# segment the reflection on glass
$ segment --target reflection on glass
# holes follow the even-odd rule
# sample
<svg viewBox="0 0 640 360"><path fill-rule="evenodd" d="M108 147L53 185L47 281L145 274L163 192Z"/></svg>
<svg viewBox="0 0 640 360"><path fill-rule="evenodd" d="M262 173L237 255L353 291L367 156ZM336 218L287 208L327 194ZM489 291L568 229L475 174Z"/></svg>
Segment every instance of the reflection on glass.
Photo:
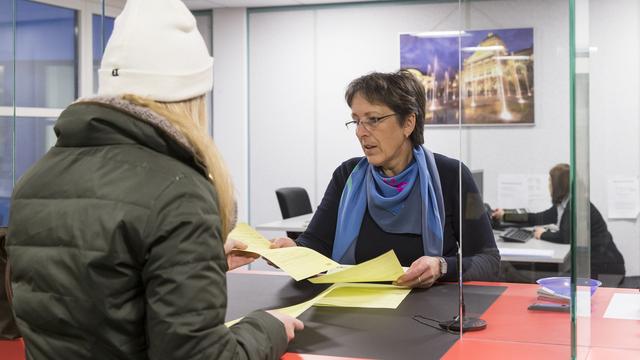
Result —
<svg viewBox="0 0 640 360"><path fill-rule="evenodd" d="M76 31L77 16L76 11L26 0L16 0L16 79L20 79L15 90L17 107L40 107L61 108L66 106L77 97L76 83L77 65L76 55L77 51L75 30ZM0 96L0 106L11 106L12 102L9 94L14 83L6 75L8 69L12 68L12 53L3 46L0 49ZM10 44L13 36L11 26L4 26L10 23L10 11L0 11L0 44Z"/></svg>
<svg viewBox="0 0 640 360"><path fill-rule="evenodd" d="M115 18L93 14L92 19L93 52L93 92L97 94L98 86L98 72L102 58L104 49L110 37L113 30L114 22Z"/></svg>
<svg viewBox="0 0 640 360"><path fill-rule="evenodd" d="M459 56L460 113L462 117L460 158L473 172L493 234L500 256L499 284L487 284L482 290L504 286L490 310L476 315L487 321L487 330L478 337L496 342L495 349L499 349L501 341L517 344L524 354L532 343L541 349L541 357L550 357L550 351L557 351L557 358L568 358L570 354L570 334L568 298L556 299L548 294L540 294L537 280L544 277L568 275L570 268L570 245L565 242L565 233L558 233L558 210L549 193L549 169L556 164L569 162L569 41L568 0L555 0L540 2L502 1L498 3L474 0L463 2ZM479 290L465 284L464 295L466 307L479 307L478 298L472 296ZM463 231L463 248L476 245L477 234ZM536 234L534 227L550 224L545 235ZM549 309L566 312L550 314ZM508 24L501 21L508 18Z"/></svg>

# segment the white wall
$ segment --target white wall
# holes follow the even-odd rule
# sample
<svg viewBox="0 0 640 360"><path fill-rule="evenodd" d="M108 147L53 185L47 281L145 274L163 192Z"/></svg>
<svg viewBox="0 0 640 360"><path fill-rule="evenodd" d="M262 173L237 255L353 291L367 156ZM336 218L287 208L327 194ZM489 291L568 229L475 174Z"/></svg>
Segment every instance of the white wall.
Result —
<svg viewBox="0 0 640 360"><path fill-rule="evenodd" d="M279 187L290 186L306 186L312 199L316 197L314 184L315 180L315 96L315 54L313 37L309 38L314 28L314 11L292 11L260 14L250 17L250 53L249 62L250 84L249 100L250 132L250 195L251 199L250 218L253 224L279 219L280 215L274 191Z"/></svg>
<svg viewBox="0 0 640 360"><path fill-rule="evenodd" d="M486 1L466 3L460 9L457 2L429 4L398 3L289 8L270 11L249 12L247 25L242 18L244 11L216 10L214 17L214 50L216 58L216 91L227 92L222 99L215 94L216 140L230 162L236 184L248 184L249 202L241 202L241 214L246 214L254 225L280 218L274 190L284 186L303 186L308 190L314 207L320 202L334 168L348 158L362 155L354 135L343 126L351 114L343 99L345 88L352 79L372 71L393 71L399 68L399 32L522 27L534 27L535 125L527 127L491 127L453 128L429 127L425 129L426 145L433 150L463 160L471 169L484 169L484 199L496 207L498 174L545 174L556 163L569 161L569 95L568 2L564 0L539 1ZM638 5L633 1L592 1L591 34L593 44L601 49L592 59L591 135L592 200L606 217L606 173L637 176L639 163L637 105L640 78L638 72ZM639 274L640 247L638 221L610 222L611 231L625 258L629 275ZM235 47L245 41L248 34L248 91L243 80L244 53ZM248 106L248 126L235 123L244 115L243 104ZM233 49L220 51L219 42ZM617 35L626 32L632 34L631 38Z"/></svg>
<svg viewBox="0 0 640 360"><path fill-rule="evenodd" d="M214 140L224 157L235 184L238 206L238 218L242 221L248 221L248 146L247 131L248 127L247 108L247 84L246 63L247 55L246 32L246 9L242 8L224 9L213 10L213 49L214 63L213 114L214 118L213 125Z"/></svg>

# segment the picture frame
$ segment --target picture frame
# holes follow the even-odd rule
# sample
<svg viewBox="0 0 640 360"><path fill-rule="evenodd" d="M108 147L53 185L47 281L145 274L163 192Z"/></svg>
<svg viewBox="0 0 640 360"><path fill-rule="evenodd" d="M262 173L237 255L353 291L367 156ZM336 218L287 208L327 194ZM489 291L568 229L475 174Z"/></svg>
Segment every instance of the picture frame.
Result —
<svg viewBox="0 0 640 360"><path fill-rule="evenodd" d="M516 125L535 125L534 110L534 46L533 28L512 28L507 29L473 30L441 32L409 33L400 33L400 68L408 70L418 78L425 87L426 104L425 115L425 125L462 125L467 126Z"/></svg>

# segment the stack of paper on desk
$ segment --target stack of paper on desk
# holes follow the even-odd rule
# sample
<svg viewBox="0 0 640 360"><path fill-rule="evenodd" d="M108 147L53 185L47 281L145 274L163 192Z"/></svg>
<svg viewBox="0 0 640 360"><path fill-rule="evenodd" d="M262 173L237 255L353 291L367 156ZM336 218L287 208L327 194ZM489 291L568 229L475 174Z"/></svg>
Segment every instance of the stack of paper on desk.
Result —
<svg viewBox="0 0 640 360"><path fill-rule="evenodd" d="M570 298L567 296L560 294L557 293L552 290L542 286L537 291L539 301L540 300L566 304L570 303Z"/></svg>
<svg viewBox="0 0 640 360"><path fill-rule="evenodd" d="M365 308L385 308L396 309L411 290L410 288L396 286L387 284L340 283L334 285L332 290L314 303L314 306L354 307Z"/></svg>

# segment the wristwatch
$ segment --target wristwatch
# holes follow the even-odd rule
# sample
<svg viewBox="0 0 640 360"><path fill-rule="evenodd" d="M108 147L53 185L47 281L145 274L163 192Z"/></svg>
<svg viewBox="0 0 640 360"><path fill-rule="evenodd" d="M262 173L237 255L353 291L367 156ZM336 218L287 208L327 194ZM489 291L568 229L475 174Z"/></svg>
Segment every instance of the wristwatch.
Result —
<svg viewBox="0 0 640 360"><path fill-rule="evenodd" d="M443 277L447 272L447 263L443 257L438 257L438 259L440 263L440 273L441 273L440 277Z"/></svg>

